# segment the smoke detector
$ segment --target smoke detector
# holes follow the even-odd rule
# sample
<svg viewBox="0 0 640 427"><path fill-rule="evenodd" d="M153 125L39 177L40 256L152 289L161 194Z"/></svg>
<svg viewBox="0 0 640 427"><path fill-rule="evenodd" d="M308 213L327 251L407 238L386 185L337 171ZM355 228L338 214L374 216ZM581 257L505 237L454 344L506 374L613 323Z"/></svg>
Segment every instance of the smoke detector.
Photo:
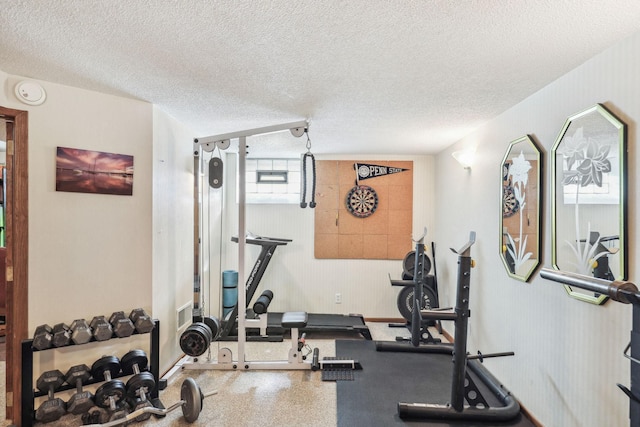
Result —
<svg viewBox="0 0 640 427"><path fill-rule="evenodd" d="M43 87L38 83L33 81L25 80L16 84L15 89L15 94L18 100L26 104L35 106L40 105L44 103L46 99L46 93Z"/></svg>

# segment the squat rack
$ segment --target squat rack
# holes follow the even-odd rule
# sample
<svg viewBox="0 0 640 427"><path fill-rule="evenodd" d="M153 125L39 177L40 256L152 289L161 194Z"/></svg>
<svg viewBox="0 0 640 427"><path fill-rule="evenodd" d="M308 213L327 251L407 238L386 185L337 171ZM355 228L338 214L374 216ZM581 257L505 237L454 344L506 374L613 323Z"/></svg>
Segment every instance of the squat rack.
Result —
<svg viewBox="0 0 640 427"><path fill-rule="evenodd" d="M418 299L414 299L414 306L412 323L419 324L425 320L444 320L453 321L455 325L455 337L453 347L448 345L432 343L419 346L420 342L415 336L420 331L413 329L412 334L412 346L395 343L378 343L377 347L378 351L400 351L453 354L453 368L450 403L446 405L438 404L401 402L397 404L398 414L401 419L421 418L445 420L488 421L507 421L516 417L520 411L520 406L515 398L481 363L483 358L506 356L512 356L514 352L509 352L472 356L467 354L467 335L468 331L470 284L470 272L473 265L470 248L475 242L475 232L471 230L468 242L458 250L451 249L458 257L458 273L456 303L454 310L416 310L420 303ZM469 374L467 368L475 374L502 406L490 406ZM465 406L465 400L470 404Z"/></svg>

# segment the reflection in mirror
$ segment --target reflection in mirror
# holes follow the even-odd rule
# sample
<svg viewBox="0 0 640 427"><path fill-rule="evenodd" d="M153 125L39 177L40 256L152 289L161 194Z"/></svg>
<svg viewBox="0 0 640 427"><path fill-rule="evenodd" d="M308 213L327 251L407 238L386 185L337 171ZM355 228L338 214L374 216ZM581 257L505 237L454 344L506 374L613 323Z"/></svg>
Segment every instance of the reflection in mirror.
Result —
<svg viewBox="0 0 640 427"><path fill-rule="evenodd" d="M501 238L501 257L508 274L512 277L526 282L531 276L540 263L540 230L541 208L540 199L542 154L532 138L525 136L510 143L502 162L502 182L501 189L502 213L500 222Z"/></svg>
<svg viewBox="0 0 640 427"><path fill-rule="evenodd" d="M627 280L626 243L626 126L602 105L598 104L567 119L553 147L552 154L552 262L555 269L608 280ZM573 297L596 304L603 304L607 299L606 295L592 293L566 285L566 290Z"/></svg>

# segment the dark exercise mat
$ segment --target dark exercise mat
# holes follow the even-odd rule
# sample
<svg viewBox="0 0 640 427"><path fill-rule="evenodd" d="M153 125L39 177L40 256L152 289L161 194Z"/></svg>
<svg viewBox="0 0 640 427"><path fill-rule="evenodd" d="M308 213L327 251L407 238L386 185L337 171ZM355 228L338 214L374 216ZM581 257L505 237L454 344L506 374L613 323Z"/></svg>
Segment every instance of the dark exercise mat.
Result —
<svg viewBox="0 0 640 427"><path fill-rule="evenodd" d="M453 364L451 355L443 354L427 354L384 352L377 352L374 341L338 340L336 344L336 357L358 360L361 364L363 369L354 372L354 381L337 381L337 427L379 427L395 425L444 427L449 426L483 427L488 426L507 426L534 427L533 423L521 414L509 422L401 420L397 413L397 402L415 403L447 404L450 400ZM498 406L495 397L488 393L480 380L473 379L489 404Z"/></svg>

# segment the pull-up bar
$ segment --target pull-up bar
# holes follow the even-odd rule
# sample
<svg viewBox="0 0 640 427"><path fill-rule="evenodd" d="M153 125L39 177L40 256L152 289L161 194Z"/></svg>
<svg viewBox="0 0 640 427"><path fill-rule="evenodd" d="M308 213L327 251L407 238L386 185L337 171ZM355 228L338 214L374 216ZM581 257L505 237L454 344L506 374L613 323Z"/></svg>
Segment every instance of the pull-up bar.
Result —
<svg viewBox="0 0 640 427"><path fill-rule="evenodd" d="M581 275L573 273L543 268L540 272L540 276L543 278L579 288L596 293L603 294L616 301L626 304L632 303L635 304L640 304L640 294L637 287L634 283L626 281L610 281L603 279Z"/></svg>

